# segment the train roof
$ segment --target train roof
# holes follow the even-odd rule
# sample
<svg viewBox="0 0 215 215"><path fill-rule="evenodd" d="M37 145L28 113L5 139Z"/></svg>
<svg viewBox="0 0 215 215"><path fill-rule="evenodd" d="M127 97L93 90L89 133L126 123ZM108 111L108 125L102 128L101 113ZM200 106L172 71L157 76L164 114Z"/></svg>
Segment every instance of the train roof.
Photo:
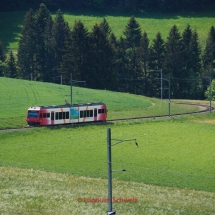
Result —
<svg viewBox="0 0 215 215"><path fill-rule="evenodd" d="M96 102L94 103L90 103L74 104L70 105L70 104L59 105L55 105L41 106L32 106L28 109L42 109L57 108L61 108L76 107L90 106L105 105L105 103L100 102Z"/></svg>

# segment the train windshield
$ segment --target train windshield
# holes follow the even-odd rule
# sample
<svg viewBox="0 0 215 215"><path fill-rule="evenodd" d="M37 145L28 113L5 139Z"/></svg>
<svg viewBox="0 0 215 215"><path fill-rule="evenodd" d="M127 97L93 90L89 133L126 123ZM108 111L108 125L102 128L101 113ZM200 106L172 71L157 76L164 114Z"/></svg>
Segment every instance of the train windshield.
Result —
<svg viewBox="0 0 215 215"><path fill-rule="evenodd" d="M38 118L38 115L39 111L28 111L28 118Z"/></svg>

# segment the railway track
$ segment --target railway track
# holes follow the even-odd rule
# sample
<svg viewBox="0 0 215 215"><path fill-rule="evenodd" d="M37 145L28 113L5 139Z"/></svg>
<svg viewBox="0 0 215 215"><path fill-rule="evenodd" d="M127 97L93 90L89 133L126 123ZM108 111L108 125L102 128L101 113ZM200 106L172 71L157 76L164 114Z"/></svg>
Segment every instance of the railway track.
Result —
<svg viewBox="0 0 215 215"><path fill-rule="evenodd" d="M159 119L164 118L169 118L169 115L157 115L155 116L150 116L140 117L124 118L112 120L108 120L105 122L95 122L95 124L113 123L114 122L124 121L141 120ZM176 104L187 105L198 106L200 109L201 110L197 111L187 113L175 114L171 114L170 117L176 117L189 115L196 114L201 114L206 113L212 111L214 111L214 107L212 107L206 105L192 104L178 103ZM41 128L38 126L39 127L31 126L25 126L25 127L7 128L0 129L1 133L3 131L10 131L23 130L37 128ZM67 126L71 127L73 125L78 125L76 124L68 124L66 125L59 125L60 126L64 127ZM48 127L54 127L59 126L57 125L53 125ZM89 123L92 124L92 122ZM211 111L210 109L211 108Z"/></svg>
<svg viewBox="0 0 215 215"><path fill-rule="evenodd" d="M186 113L175 114L171 114L170 117L176 117L189 115L196 114L201 114L205 113L210 112L210 106L205 105L193 104L178 103L176 104L186 105L197 106L201 109L198 111L197 111ZM169 115L157 115L153 116L137 117L128 118L124 119L108 120L106 121L109 122L126 121L133 120L138 120L151 119L168 118L169 118ZM211 107L211 111L214 111L214 107Z"/></svg>

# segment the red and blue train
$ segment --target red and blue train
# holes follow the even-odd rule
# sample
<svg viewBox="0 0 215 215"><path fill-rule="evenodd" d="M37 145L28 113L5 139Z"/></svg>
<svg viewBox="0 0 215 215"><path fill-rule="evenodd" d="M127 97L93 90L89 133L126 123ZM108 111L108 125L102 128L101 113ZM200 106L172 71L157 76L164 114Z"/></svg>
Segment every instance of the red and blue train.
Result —
<svg viewBox="0 0 215 215"><path fill-rule="evenodd" d="M105 104L103 103L87 103L85 104L61 105L55 106L34 106L29 108L27 114L26 120L28 124L28 125L35 126L62 125L60 124L82 123L87 122L106 121L107 117L107 108Z"/></svg>

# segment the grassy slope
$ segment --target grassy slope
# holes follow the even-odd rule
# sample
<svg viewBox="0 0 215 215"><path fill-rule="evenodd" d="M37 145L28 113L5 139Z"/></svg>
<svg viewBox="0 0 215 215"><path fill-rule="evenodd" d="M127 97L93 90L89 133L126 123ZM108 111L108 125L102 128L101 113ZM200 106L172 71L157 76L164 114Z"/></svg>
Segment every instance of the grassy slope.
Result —
<svg viewBox="0 0 215 215"><path fill-rule="evenodd" d="M0 132L0 166L13 166L23 168L29 168L70 174L89 177L99 177L106 178L107 172L107 168L106 159L107 155L106 142L106 131L109 126L112 130L112 138L122 139L137 138L139 146L138 149L133 142L124 143L113 147L112 151L113 167L114 170L121 170L125 168L128 171L122 174L113 173L113 177L121 180L141 182L163 186L168 186L193 189L208 191L215 191L214 169L215 160L214 155L214 123L214 114L212 115L196 116L188 118L180 118L168 120L159 120L130 123L122 123L94 126L90 125L82 126L74 126L70 128L41 128L22 131L16 131Z"/></svg>
<svg viewBox="0 0 215 215"><path fill-rule="evenodd" d="M1 167L0 170L0 211L1 215L16 214L37 214L46 215L71 214L75 215L86 214L107 214L107 203L84 203L84 199L98 198L103 199L107 198L107 180L91 178L79 177L63 174L49 173L41 171L26 170L15 168L7 168ZM140 183L119 181L113 180L113 196L116 198L135 198L139 201L135 203L113 203L113 208L116 210L117 214L130 215L148 214L153 215L169 214L210 215L215 213L215 197L214 193L182 189L153 186Z"/></svg>
<svg viewBox="0 0 215 215"><path fill-rule="evenodd" d="M0 111L0 119L1 121L0 128L8 127L25 126L26 124L25 118L27 110L30 106L47 105L52 105L65 104L65 97L69 103L70 101L70 96L64 96L70 94L70 87L68 86L49 83L35 82L0 77ZM168 109L166 100L162 101L158 99L152 99L141 96L139 96L123 93L112 92L104 90L97 90L75 87L73 87L73 103L98 102L106 102L108 109L108 119L112 119L128 117L149 116L163 114L168 114ZM188 112L192 110L196 110L196 108L185 106L176 105L172 103L171 108L171 113Z"/></svg>
<svg viewBox="0 0 215 215"><path fill-rule="evenodd" d="M196 29L199 36L199 41L202 47L204 47L207 36L210 29L213 24L214 26L215 18L213 10L210 11L205 11L197 13L183 14L175 14L169 15L161 14L155 13L157 14L136 14L135 16L137 20L141 27L142 31L146 31L150 40L154 38L158 31L160 31L165 41L167 37L170 29L176 23L181 33L189 23L192 29ZM127 15L125 14L93 14L85 12L65 12L65 20L68 21L70 27L72 28L75 20L77 21L80 20L84 23L85 27L90 31L96 23L101 23L104 17L106 18L112 30L117 37L123 36L123 32L132 14ZM25 12L18 12L0 13L0 38L3 42L5 46L10 49L17 49L18 45L19 34L20 34Z"/></svg>

